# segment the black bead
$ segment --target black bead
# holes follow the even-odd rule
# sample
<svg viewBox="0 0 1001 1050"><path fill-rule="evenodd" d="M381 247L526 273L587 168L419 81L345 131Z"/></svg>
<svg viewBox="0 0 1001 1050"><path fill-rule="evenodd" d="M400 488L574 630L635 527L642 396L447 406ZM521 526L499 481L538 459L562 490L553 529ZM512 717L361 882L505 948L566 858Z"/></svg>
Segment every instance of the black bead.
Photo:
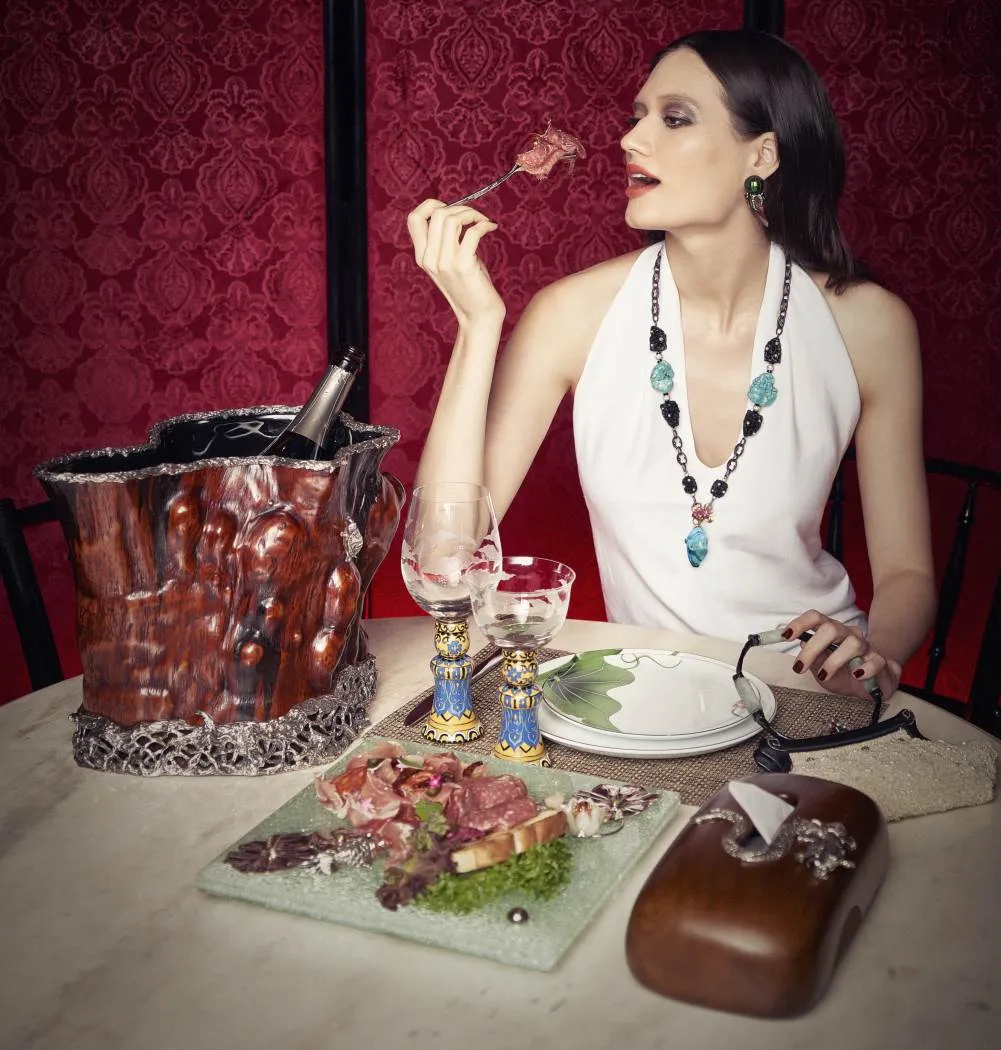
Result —
<svg viewBox="0 0 1001 1050"><path fill-rule="evenodd" d="M670 399L666 399L660 404L660 409L664 419L672 428L677 426L680 420L680 410L677 402Z"/></svg>
<svg viewBox="0 0 1001 1050"><path fill-rule="evenodd" d="M682 485L685 492L690 495L695 494L698 487L697 481L692 475L685 475L682 480Z"/></svg>
<svg viewBox="0 0 1001 1050"><path fill-rule="evenodd" d="M755 409L750 409L745 414L742 429L744 437L749 437L755 434L760 430L763 421L760 412Z"/></svg>
<svg viewBox="0 0 1001 1050"><path fill-rule="evenodd" d="M714 481L711 487L711 495L715 498L721 498L726 494L728 487L728 483L721 479Z"/></svg>
<svg viewBox="0 0 1001 1050"><path fill-rule="evenodd" d="M662 353L667 347L667 343L666 334L663 329L656 325L652 325L650 331L650 351L654 353Z"/></svg>
<svg viewBox="0 0 1001 1050"><path fill-rule="evenodd" d="M781 343L779 337L773 337L766 345L764 351L764 359L768 364L776 365L781 362L782 352Z"/></svg>

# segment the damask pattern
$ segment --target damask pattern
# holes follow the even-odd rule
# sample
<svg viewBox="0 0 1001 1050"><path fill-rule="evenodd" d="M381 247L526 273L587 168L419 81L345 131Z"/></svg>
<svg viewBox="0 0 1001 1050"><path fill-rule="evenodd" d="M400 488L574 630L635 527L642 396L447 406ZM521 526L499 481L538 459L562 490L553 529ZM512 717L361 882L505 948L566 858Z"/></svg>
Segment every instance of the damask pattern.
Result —
<svg viewBox="0 0 1001 1050"><path fill-rule="evenodd" d="M851 243L872 268L878 280L906 301L916 316L922 343L925 384L925 437L927 454L995 469L1001 468L1001 428L996 421L1001 389L1001 213L995 175L1001 167L1001 86L998 74L1001 8L994 0L879 0L786 0L786 38L804 54L826 82L845 135L848 170L841 217ZM1001 557L996 538L1001 522L1001 495L986 490L981 497L968 560L969 571L937 689L952 696L966 696ZM934 479L931 488L936 564L943 570L965 487ZM847 503L846 564L865 601L871 592L857 497ZM906 667L905 681L921 682L926 662L924 646Z"/></svg>
<svg viewBox="0 0 1001 1050"><path fill-rule="evenodd" d="M28 503L42 496L30 470L40 460L79 448L134 443L158 420L181 412L304 398L325 361L321 3L308 0L6 0L0 16L0 494ZM368 0L371 417L403 429L404 440L387 464L410 483L454 335L448 309L413 264L405 231L405 214L425 196L455 197L500 173L549 118L581 135L589 152L585 162L544 182L518 176L483 203L502 226L483 250L514 321L543 284L639 243L622 222L620 136L623 117L650 55L664 42L695 27L740 25L741 0L693 0L682 5L606 0L571 6L547 0ZM846 133L849 170L843 217L849 236L886 284L910 303L921 325L927 381L927 440L929 453L1001 466L1001 431L995 423L1001 384L1001 276L995 172L999 169L998 7L992 0L786 0L786 33L825 77ZM587 524L576 478L568 411L563 410L503 528L508 549L560 556L580 569L571 615L602 615ZM75 674L73 588L59 530L36 529L32 545L67 672ZM395 550L374 582L372 611L381 616L415 611L394 568ZM862 524L848 515L847 561L866 593ZM0 699L27 691L27 677L14 665L0 682ZM934 494L941 542L959 509ZM972 552L987 581L999 555L990 544ZM8 612L0 599L0 648L17 648ZM997 504L984 503L980 517L997 522ZM974 594L972 617L982 617L983 595Z"/></svg>
<svg viewBox="0 0 1001 1050"><path fill-rule="evenodd" d="M514 178L482 205L502 226L483 249L513 321L542 284L637 244L622 222L618 193L620 121L651 52L675 35L700 26L740 25L743 4L666 5L654 25L648 5L611 3L570 10L542 0L460 5L379 1L370 5L370 208L373 347L378 356L371 387L374 417L401 427L406 439L391 461L406 481L412 476L454 335L447 308L409 260L404 214L425 195L451 199L505 170L529 133L551 118L581 135L590 154L571 176L558 174L544 184ZM844 128L849 165L842 217L848 237L881 280L914 308L923 340L927 395L928 453L994 467L1001 465L1001 429L993 424L1001 386L1001 316L997 194L987 181L998 168L1001 113L993 58L1001 33L993 0L963 0L946 6L932 0L787 0L786 34L823 75ZM580 568L571 615L602 615L585 512L576 479L569 411L564 407L503 526L507 547L560 557ZM939 688L964 696L999 556L989 543L990 528L979 530L969 558L986 571L970 579ZM857 494L847 507L847 562L864 601L872 594ZM944 566L961 492L934 487L936 562ZM392 572L376 578L374 601L377 611L407 611L409 600ZM998 502L985 492L980 514L997 522ZM908 668L907 680L919 681L925 664L921 653ZM470 87L479 75L489 87ZM548 513L533 516L533 502Z"/></svg>
<svg viewBox="0 0 1001 1050"><path fill-rule="evenodd" d="M371 418L400 428L404 438L386 462L407 484L411 483L450 353L456 327L446 303L414 263L405 223L407 213L427 196L451 201L510 169L514 158L549 121L581 137L588 155L571 173L560 167L543 183L522 175L512 179L478 205L501 226L483 245L482 255L509 310L505 336L536 291L560 277L641 245L641 236L624 225L623 159L618 145L635 94L656 49L683 33L701 27L739 27L743 12L741 0L712 0L656 5L634 0L599 0L574 6L543 0L447 3L442 0L373 0L368 4L370 321L373 366L370 382ZM587 516L576 473L569 408L564 405L503 525L506 550L560 558L579 570L570 615L602 619L604 614ZM411 614L415 609L398 575L386 568L372 583L372 606L377 614Z"/></svg>
<svg viewBox="0 0 1001 1050"><path fill-rule="evenodd" d="M998 48L1001 43L1001 9L994 0L964 0L946 5L933 0L791 0L786 5L786 37L802 51L826 82L845 135L849 169L842 216L853 247L870 263L879 281L904 298L916 315L923 343L927 393L926 428L928 453L996 469L1001 466L1001 427L992 424L1001 392L1001 240L997 237L1001 216L995 173L1001 168L1001 92L998 76Z"/></svg>
<svg viewBox="0 0 1001 1050"><path fill-rule="evenodd" d="M303 400L325 365L325 248L323 154L323 51L320 0L9 0L3 7L0 71L0 492L25 504L43 496L30 471L41 460L83 448L137 443L156 420L183 412ZM55 525L33 530L31 545L67 674L76 674L74 591L62 537ZM0 686L0 700L28 691L27 676L16 667ZM16 652L16 638L5 604L0 613L2 647Z"/></svg>

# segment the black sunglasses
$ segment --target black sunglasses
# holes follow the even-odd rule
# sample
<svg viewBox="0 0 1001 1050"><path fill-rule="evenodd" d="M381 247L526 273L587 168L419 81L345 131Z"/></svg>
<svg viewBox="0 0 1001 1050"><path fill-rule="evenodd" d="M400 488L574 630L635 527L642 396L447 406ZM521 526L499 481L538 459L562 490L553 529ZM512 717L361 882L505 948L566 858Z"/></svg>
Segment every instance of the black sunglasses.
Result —
<svg viewBox="0 0 1001 1050"><path fill-rule="evenodd" d="M765 716L756 690L743 674L743 662L748 652L755 647L785 641L781 628L756 634L750 634L740 653L733 678L737 692L751 716L764 732L754 751L755 764L764 772L788 772L792 766L791 753L806 752L870 741L900 730L907 732L911 737L924 739L917 726L913 712L905 708L889 719L879 721L884 699L882 692L875 678L864 679L863 684L873 701L873 708L869 725L854 729L846 729L835 723L831 733L799 738L789 736L776 729ZM809 641L813 636L813 632L805 632L798 637L803 641ZM828 645L829 651L837 651L838 645Z"/></svg>

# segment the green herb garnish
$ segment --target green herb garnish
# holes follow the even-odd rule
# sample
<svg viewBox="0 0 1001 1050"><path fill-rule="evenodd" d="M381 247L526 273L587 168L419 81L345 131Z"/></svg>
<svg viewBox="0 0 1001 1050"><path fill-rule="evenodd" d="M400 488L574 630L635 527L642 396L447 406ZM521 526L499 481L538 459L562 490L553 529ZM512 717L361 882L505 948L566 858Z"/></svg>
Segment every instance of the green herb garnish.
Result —
<svg viewBox="0 0 1001 1050"><path fill-rule="evenodd" d="M416 903L433 911L466 914L493 902L515 889L537 899L549 900L560 892L570 879L573 865L572 852L563 837L545 844L535 846L500 863L481 870L464 874L443 873L415 899Z"/></svg>
<svg viewBox="0 0 1001 1050"><path fill-rule="evenodd" d="M442 836L448 833L450 826L445 816L443 804L429 800L419 800L415 806L415 812L422 825L429 833Z"/></svg>

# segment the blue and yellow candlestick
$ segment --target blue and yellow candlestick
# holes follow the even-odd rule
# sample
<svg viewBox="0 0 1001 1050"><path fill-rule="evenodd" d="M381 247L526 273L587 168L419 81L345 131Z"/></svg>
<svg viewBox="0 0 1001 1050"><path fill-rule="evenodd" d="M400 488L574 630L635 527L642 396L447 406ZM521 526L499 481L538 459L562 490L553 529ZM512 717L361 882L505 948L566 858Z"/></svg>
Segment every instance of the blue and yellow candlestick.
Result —
<svg viewBox="0 0 1001 1050"><path fill-rule="evenodd" d="M534 683L538 665L535 651L511 648L505 652L501 669L502 683L499 692L502 707L499 739L492 752L495 757L527 764L551 766L551 761L542 742L537 709L542 690Z"/></svg>
<svg viewBox="0 0 1001 1050"><path fill-rule="evenodd" d="M468 657L469 641L467 620L436 621L435 638L436 655L431 661L430 665L434 678L434 691L432 708L421 731L424 738L435 743L462 743L474 740L482 735L483 727L473 708L470 681L473 661Z"/></svg>

